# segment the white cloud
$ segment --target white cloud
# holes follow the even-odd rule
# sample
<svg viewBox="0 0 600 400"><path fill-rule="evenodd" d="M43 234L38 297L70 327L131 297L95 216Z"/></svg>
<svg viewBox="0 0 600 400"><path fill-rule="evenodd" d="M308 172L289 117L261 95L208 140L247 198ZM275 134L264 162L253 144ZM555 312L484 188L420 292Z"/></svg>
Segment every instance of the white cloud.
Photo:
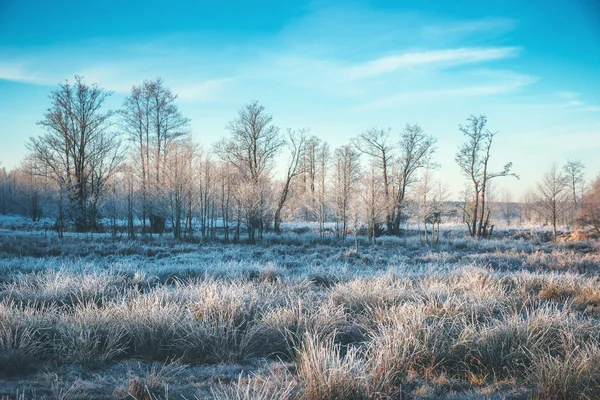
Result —
<svg viewBox="0 0 600 400"><path fill-rule="evenodd" d="M44 78L38 74L28 69L25 63L19 62L4 61L0 61L0 80L4 80L17 82L37 84L45 84L49 83L47 78Z"/></svg>
<svg viewBox="0 0 600 400"><path fill-rule="evenodd" d="M582 111L586 111L599 112L600 110L600 106L586 106L581 109Z"/></svg>
<svg viewBox="0 0 600 400"><path fill-rule="evenodd" d="M400 104L410 102L410 103L421 102L436 101L442 99L471 97L500 95L514 92L537 81L537 77L519 74L509 71L488 71L479 74L486 78L487 74L487 82L459 87L404 93L384 97L369 103L358 106L357 109L374 109L390 107Z"/></svg>
<svg viewBox="0 0 600 400"><path fill-rule="evenodd" d="M223 87L225 85L234 80L236 78L221 78L219 79L209 80L197 83L174 85L173 88L173 93L176 93L181 101L191 102L196 101L206 101L214 98Z"/></svg>
<svg viewBox="0 0 600 400"><path fill-rule="evenodd" d="M556 95L564 101L556 105L557 107L572 108L576 110L583 111L600 111L600 106L593 105L586 102L580 99L581 95L580 93L567 91L563 91L559 92L556 92Z"/></svg>
<svg viewBox="0 0 600 400"><path fill-rule="evenodd" d="M430 36L438 36L447 37L450 35L454 37L459 36L466 36L474 34L489 33L502 33L514 29L517 24L517 21L513 19L503 18L483 18L485 19L440 23L426 26L422 29L424 34Z"/></svg>
<svg viewBox="0 0 600 400"><path fill-rule="evenodd" d="M559 91L561 92L556 92L556 95L564 99L569 100L573 100L579 97L580 95L579 93L567 91Z"/></svg>
<svg viewBox="0 0 600 400"><path fill-rule="evenodd" d="M516 56L521 49L518 47L500 47L498 48L464 48L408 53L398 55L382 57L368 62L347 68L341 72L349 79L354 80L363 79L397 71L402 68L427 65L455 65L495 60Z"/></svg>

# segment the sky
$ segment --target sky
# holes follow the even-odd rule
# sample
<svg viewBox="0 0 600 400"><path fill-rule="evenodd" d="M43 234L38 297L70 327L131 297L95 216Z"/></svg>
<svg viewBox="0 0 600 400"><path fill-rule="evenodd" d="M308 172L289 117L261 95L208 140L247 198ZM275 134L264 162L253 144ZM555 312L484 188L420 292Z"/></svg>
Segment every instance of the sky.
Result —
<svg viewBox="0 0 600 400"><path fill-rule="evenodd" d="M452 198L459 198L464 183L454 157L463 139L458 128L471 114L488 116L488 128L497 133L492 151L491 166L499 170L510 160L520 179L498 179L497 188L510 190L515 200L538 182L553 162L562 165L569 159L583 161L588 181L600 174L600 0L458 1L294 1L186 2L93 0L82 2L63 1L0 0L0 164L8 169L16 167L27 152L25 143L43 131L36 125L49 105L48 95L59 83L78 75L113 92L106 108L119 109L132 86L160 76L177 97L181 112L190 119L193 136L209 152L211 144L228 134L226 127L245 103L259 101L280 128L306 128L335 148L373 126L390 129L396 138L407 123L417 124L439 141L435 159L440 165L434 176L448 186Z"/></svg>

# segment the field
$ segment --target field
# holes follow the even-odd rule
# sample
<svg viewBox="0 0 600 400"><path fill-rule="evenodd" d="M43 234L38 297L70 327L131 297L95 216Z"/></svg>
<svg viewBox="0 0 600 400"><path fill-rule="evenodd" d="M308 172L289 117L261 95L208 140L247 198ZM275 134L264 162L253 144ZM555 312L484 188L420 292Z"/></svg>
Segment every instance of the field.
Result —
<svg viewBox="0 0 600 400"><path fill-rule="evenodd" d="M106 236L68 235L62 240L42 231L0 230L0 398L244 399L599 399L600 395L600 245L599 241L576 241L551 244L540 240L540 233L506 233L490 240L470 240L455 231L441 237L438 247L426 247L418 237L380 238L375 246L361 239L356 253L352 239L343 244L329 239L323 244L313 233L268 235L260 245L183 242L158 237L133 242Z"/></svg>

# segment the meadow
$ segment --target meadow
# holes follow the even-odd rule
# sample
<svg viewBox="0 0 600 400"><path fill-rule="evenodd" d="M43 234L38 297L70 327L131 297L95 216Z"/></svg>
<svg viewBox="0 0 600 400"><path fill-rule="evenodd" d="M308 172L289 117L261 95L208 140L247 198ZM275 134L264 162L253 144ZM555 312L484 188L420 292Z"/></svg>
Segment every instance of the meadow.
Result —
<svg viewBox="0 0 600 400"><path fill-rule="evenodd" d="M525 231L496 232L490 240L466 239L461 231L448 230L435 247L426 246L418 236L380 237L374 245L361 237L357 252L352 239L342 243L328 237L323 243L312 232L269 234L257 245L223 243L217 240L181 242L162 236L131 241L104 235L67 235L62 240L41 230L3 228L0 232L0 398L37 399L309 399L600 399L600 242L592 240L565 241L552 245L543 232Z"/></svg>

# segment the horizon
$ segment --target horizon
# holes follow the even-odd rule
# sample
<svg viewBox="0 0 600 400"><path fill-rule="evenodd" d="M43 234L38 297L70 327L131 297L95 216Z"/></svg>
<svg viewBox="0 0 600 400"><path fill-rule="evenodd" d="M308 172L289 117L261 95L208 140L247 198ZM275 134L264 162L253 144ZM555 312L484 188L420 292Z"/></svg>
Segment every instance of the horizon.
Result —
<svg viewBox="0 0 600 400"><path fill-rule="evenodd" d="M226 126L244 104L257 99L280 128L309 128L311 133L337 148L371 126L390 127L398 135L406 123L417 124L439 141L434 159L441 165L434 176L450 186L452 200L459 199L464 180L454 159L463 138L457 127L471 114L488 116L488 129L499 132L492 149L491 167L498 169L510 161L521 180L507 179L496 182L498 189L509 188L517 202L527 189L533 189L553 162L562 166L569 159L584 162L587 182L600 173L600 39L600 4L591 0L561 1L523 7L516 0L481 4L477 2L403 2L404 8L389 2L293 2L285 3L193 4L154 11L159 2L131 2L117 9L116 1L74 6L67 3L0 2L0 137L0 166L9 170L17 167L26 154L25 142L43 131L36 125L49 105L48 95L61 83L78 75L115 93L107 101L107 109L119 109L132 86L160 76L178 97L180 111L190 119L193 136L206 149L227 134Z"/></svg>

